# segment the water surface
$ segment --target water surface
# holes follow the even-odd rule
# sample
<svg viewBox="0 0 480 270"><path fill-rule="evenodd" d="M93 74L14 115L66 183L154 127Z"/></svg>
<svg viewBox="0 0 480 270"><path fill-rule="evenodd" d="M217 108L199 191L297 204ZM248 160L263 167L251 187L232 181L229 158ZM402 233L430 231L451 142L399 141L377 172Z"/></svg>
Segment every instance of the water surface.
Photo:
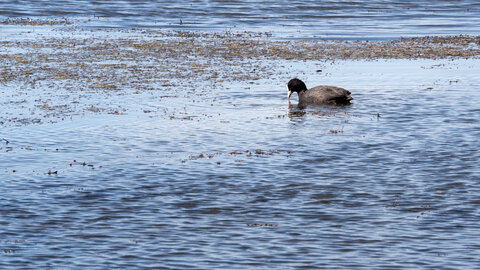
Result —
<svg viewBox="0 0 480 270"><path fill-rule="evenodd" d="M1 24L0 81L0 269L117 269L142 268L165 269L412 269L476 269L480 263L479 209L480 87L480 65L478 57L434 59L304 60L257 56L239 60L208 52L201 57L173 53L171 43L153 48L149 41L162 42L164 30L195 30L191 36L175 39L180 47L210 41L200 38L204 32L269 31L278 39L338 38L345 39L396 39L403 36L479 34L479 3L475 1L378 1L169 1L1 1L0 20L29 17L60 20L63 15L75 23L68 26ZM305 109L296 108L296 96L287 104L285 82L298 75L310 87L321 84L342 86L352 92L353 104L344 107L312 106ZM228 47L240 44L213 41ZM266 36L253 34L254 41ZM143 53L126 54L129 49ZM134 26L144 30L129 31Z"/></svg>
<svg viewBox="0 0 480 270"><path fill-rule="evenodd" d="M2 127L1 137L10 141L1 143L2 199L1 203L2 268L121 268L138 267L169 268L330 268L334 269L357 268L475 268L479 263L478 209L479 180L479 100L478 60L446 60L440 65L434 60L382 60L373 62L343 61L334 64L285 62L288 72L304 77L308 87L321 83L338 85L349 88L355 99L352 105L345 107L310 107L302 111L295 107L295 100L288 106L283 83L264 78L255 84L229 83L215 91L215 103L206 98L195 101L178 98L155 99L149 94L137 94L128 102L130 110L124 115L77 116L55 124ZM174 115L159 113L166 108L180 108ZM154 113L135 112L134 108L150 108ZM315 72L320 66L324 72Z"/></svg>
<svg viewBox="0 0 480 270"><path fill-rule="evenodd" d="M92 27L112 27L129 28L134 27L162 29L206 30L211 31L240 30L273 32L277 38L303 38L380 39L430 35L438 35L479 34L480 24L480 2L470 0L453 0L431 1L419 0L399 1L385 0L363 1L214 1L94 1L85 0L65 1L37 1L2 1L0 15L5 18L26 17L54 17L81 18L83 24Z"/></svg>

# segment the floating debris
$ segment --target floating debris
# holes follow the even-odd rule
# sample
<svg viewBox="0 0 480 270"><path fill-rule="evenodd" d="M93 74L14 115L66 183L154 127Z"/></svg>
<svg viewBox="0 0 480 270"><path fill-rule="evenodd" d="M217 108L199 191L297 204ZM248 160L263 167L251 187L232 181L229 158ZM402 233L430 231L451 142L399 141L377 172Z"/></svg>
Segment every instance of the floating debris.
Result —
<svg viewBox="0 0 480 270"><path fill-rule="evenodd" d="M342 128L340 129L334 129L330 130L330 133L333 134L337 134L342 133L342 135L344 131L342 126Z"/></svg>
<svg viewBox="0 0 480 270"><path fill-rule="evenodd" d="M247 226L252 227L277 227L278 225L279 224L263 223L249 223L251 224L247 224Z"/></svg>
<svg viewBox="0 0 480 270"><path fill-rule="evenodd" d="M242 155L246 157L252 157L253 155L258 156L267 156L278 155L282 153L283 152L279 150L271 150L265 151L260 149L256 149L256 150L233 151L226 153L222 153L218 152L210 154L208 154L190 155L188 159L184 159L183 158L182 163L184 163L188 160L209 159L211 159L217 156L240 156ZM285 153L290 154L293 152L289 151L283 151ZM240 162L242 161L237 159L235 162ZM219 166L221 163L220 164L217 163Z"/></svg>
<svg viewBox="0 0 480 270"><path fill-rule="evenodd" d="M420 218L422 216L428 211L430 210L430 205L422 205L421 207L422 211L420 211L420 212L417 216L416 218Z"/></svg>
<svg viewBox="0 0 480 270"><path fill-rule="evenodd" d="M54 20L48 19L40 19L34 18L36 19L28 18L8 18L0 22L0 24L5 25L25 25L34 26L55 25L68 25L73 24L67 18L53 19Z"/></svg>
<svg viewBox="0 0 480 270"><path fill-rule="evenodd" d="M24 39L0 39L2 50L0 54L0 84L22 90L22 94L28 94L34 89L43 88L41 97L36 100L29 99L13 100L14 96L3 98L5 105L18 108L27 113L0 115L0 125L19 125L53 123L84 112L121 115L126 113L128 104L116 104L98 103L98 98L91 98L97 95L132 95L151 91L172 92L168 96L177 96L175 91L179 86L189 87L193 82L208 81L212 88L225 82L235 82L255 83L262 78L268 78L282 70L274 67L281 64L276 60L298 60L333 61L338 59L361 60L394 59L419 59L471 58L480 57L480 36L464 36L405 38L387 41L314 40L308 41L283 41L270 39L267 33L225 31L219 33L195 31L134 30L109 30L105 29L83 30L75 28L59 27L58 35L40 36L33 32L27 32ZM52 20L28 19L5 19L1 24L35 25L69 24L67 19ZM189 93L191 103L198 103L196 97L213 91L211 89L194 89ZM174 120L199 120L196 116L188 115L179 116L166 112L164 117ZM123 31L129 35L102 35L114 31ZM289 117L302 116L306 112L290 112Z"/></svg>

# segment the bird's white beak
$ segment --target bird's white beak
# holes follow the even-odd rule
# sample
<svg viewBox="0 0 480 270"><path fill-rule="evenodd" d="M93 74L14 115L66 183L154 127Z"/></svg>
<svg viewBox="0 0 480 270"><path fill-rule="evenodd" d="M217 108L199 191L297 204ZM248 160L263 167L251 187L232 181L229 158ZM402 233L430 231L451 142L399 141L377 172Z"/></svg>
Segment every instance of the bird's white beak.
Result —
<svg viewBox="0 0 480 270"><path fill-rule="evenodd" d="M289 90L291 89L288 88L288 86L287 84L286 86L288 93L288 98L289 100L292 94L294 92Z"/></svg>

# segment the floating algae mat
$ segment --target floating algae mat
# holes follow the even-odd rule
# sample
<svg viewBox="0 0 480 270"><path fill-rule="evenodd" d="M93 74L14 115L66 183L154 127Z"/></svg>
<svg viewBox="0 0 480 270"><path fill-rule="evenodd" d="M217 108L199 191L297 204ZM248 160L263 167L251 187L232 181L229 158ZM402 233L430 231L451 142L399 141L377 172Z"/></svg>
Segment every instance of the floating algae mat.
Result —
<svg viewBox="0 0 480 270"><path fill-rule="evenodd" d="M221 83L230 82L254 83L259 79L278 77L283 72L279 67L281 61L303 61L310 60L324 62L344 60L410 59L477 58L480 54L480 37L464 36L412 38L387 41L346 41L330 40L284 41L272 39L269 33L241 32L221 32L134 30L89 30L55 26L71 24L65 19L50 21L46 20L16 19L1 22L8 27L30 26L28 30L1 40L0 67L0 82L3 86L1 104L5 108L0 115L0 125L55 122L77 114L94 113L125 114L129 109L125 102L109 103L107 97L118 96L127 96L154 91L156 96L182 96L194 100L195 96L206 96ZM285 74L281 78L285 81L291 75Z"/></svg>

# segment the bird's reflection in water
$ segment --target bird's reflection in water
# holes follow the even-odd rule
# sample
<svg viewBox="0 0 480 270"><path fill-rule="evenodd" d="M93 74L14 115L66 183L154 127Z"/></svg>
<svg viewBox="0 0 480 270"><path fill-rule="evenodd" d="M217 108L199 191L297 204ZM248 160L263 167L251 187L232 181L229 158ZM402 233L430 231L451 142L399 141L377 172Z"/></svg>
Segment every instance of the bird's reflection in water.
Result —
<svg viewBox="0 0 480 270"><path fill-rule="evenodd" d="M304 106L300 106L296 104L292 104L289 100L288 103L288 112L287 114L290 120L293 121L298 122L298 120L303 120L304 116L308 113L305 110L306 107Z"/></svg>
<svg viewBox="0 0 480 270"><path fill-rule="evenodd" d="M292 104L289 100L287 108L288 110L287 115L291 121L298 122L303 122L306 118L307 115L314 115L322 117L328 117L349 116L349 105L310 105L307 110L307 106L299 104Z"/></svg>

